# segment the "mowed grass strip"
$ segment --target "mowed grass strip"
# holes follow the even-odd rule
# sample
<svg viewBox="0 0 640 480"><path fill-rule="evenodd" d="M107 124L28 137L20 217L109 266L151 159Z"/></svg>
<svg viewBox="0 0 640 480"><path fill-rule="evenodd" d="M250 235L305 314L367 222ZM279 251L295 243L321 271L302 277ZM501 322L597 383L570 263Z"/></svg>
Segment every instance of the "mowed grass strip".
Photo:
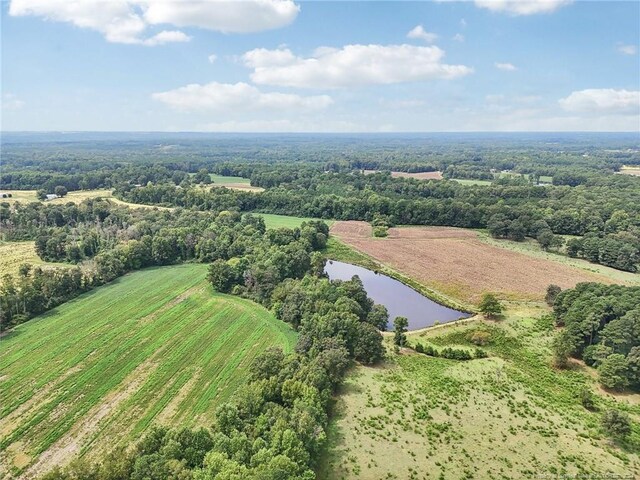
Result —
<svg viewBox="0 0 640 480"><path fill-rule="evenodd" d="M283 215L260 213L254 213L254 215L258 215L264 218L267 229L284 228L289 228L293 229L299 227L304 222L314 220L324 221L325 223L330 226L335 222L331 220L306 217L299 217Z"/></svg>
<svg viewBox="0 0 640 480"><path fill-rule="evenodd" d="M15 452L18 444L22 456L27 455L32 463L47 450L72 454L105 450L137 437L154 423L191 426L208 424L218 404L230 398L245 381L252 359L270 346L279 345L290 351L295 341L295 333L260 306L242 299L214 293L205 281L206 265L183 265L150 269L134 273L82 296L17 328L2 341L0 404L0 449Z"/></svg>

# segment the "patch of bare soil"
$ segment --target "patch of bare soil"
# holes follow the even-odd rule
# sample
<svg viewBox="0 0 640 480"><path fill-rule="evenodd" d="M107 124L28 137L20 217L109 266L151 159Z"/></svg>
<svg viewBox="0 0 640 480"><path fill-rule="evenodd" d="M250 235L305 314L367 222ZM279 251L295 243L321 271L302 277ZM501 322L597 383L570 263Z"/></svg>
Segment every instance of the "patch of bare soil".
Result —
<svg viewBox="0 0 640 480"><path fill-rule="evenodd" d="M394 178L414 178L420 180L439 180L443 179L442 172L439 171L429 172L409 173L405 172L392 171L390 175ZM378 170L364 170L364 174L369 174L378 173Z"/></svg>
<svg viewBox="0 0 640 480"><path fill-rule="evenodd" d="M382 239L372 237L370 227L364 222L341 221L333 224L331 233L349 245L397 271L413 278L428 287L462 301L477 304L485 292L492 292L507 299L543 300L548 284L556 284L563 288L570 288L581 282L592 281L606 283L613 283L607 277L549 260L531 257L518 252L483 243L474 231L449 227L406 227L389 229L389 237Z"/></svg>

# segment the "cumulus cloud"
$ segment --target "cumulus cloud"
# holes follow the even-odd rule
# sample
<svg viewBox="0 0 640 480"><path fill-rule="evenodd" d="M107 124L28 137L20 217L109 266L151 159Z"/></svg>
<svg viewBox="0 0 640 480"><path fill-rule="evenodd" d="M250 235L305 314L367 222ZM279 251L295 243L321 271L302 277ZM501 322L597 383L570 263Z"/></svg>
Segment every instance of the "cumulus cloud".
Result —
<svg viewBox="0 0 640 480"><path fill-rule="evenodd" d="M493 65L498 69L504 71L516 71L517 67L510 63L503 63L497 62Z"/></svg>
<svg viewBox="0 0 640 480"><path fill-rule="evenodd" d="M207 84L192 84L165 92L154 93L151 97L177 110L186 111L220 111L235 112L242 111L291 109L296 110L317 110L326 108L334 102L328 95L306 96L274 92L263 92L254 86L242 82L233 84L212 82Z"/></svg>
<svg viewBox="0 0 640 480"><path fill-rule="evenodd" d="M626 55L635 55L637 52L637 48L635 45L631 45L619 44L617 47L618 52L619 52Z"/></svg>
<svg viewBox="0 0 640 480"><path fill-rule="evenodd" d="M640 115L640 91L636 91L609 89L587 89L579 91L575 91L565 98L559 100L560 107L570 112L629 114Z"/></svg>
<svg viewBox="0 0 640 480"><path fill-rule="evenodd" d="M260 84L307 88L329 88L422 81L434 79L452 79L464 76L474 72L472 68L462 65L450 65L441 63L446 52L436 46L390 45L359 45L355 44L337 48L324 47L318 48L309 59L296 56L288 49L279 49L275 50L257 49L245 53L242 58L246 65L253 69L251 79L256 83Z"/></svg>
<svg viewBox="0 0 640 480"><path fill-rule="evenodd" d="M428 43L432 43L436 41L438 37L437 34L425 31L422 25L418 25L407 33L407 37L413 39L418 39L423 40Z"/></svg>
<svg viewBox="0 0 640 480"><path fill-rule="evenodd" d="M464 42L465 40L465 36L459 33L457 33L452 37L454 41L460 42Z"/></svg>
<svg viewBox="0 0 640 480"><path fill-rule="evenodd" d="M207 58L209 63L214 63L217 59L218 58L216 54L210 54Z"/></svg>
<svg viewBox="0 0 640 480"><path fill-rule="evenodd" d="M240 1L224 0L12 0L9 9L9 14L15 16L39 16L54 21L70 23L78 27L95 30L103 34L108 42L153 46L171 42L182 42L190 40L187 35L179 31L163 31L145 39L145 34L150 26L167 24L182 27L198 27L228 33L247 33L282 27L292 22L299 12L299 7L291 0L244 0Z"/></svg>
<svg viewBox="0 0 640 480"><path fill-rule="evenodd" d="M528 15L544 13L550 13L563 6L570 4L574 0L475 0L476 6L496 12L501 12L513 15Z"/></svg>

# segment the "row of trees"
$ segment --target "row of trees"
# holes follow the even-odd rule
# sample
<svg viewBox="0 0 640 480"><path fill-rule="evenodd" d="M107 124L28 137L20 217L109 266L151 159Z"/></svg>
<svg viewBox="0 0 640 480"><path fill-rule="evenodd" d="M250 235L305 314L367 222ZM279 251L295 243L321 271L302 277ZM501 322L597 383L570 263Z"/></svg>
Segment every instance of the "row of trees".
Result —
<svg viewBox="0 0 640 480"><path fill-rule="evenodd" d="M218 258L211 264L208 277L216 290L241 295L262 303L299 332L299 339L293 353L286 354L279 348L271 348L257 358L252 366L248 384L234 395L234 401L219 406L211 429L186 430L153 429L134 449L115 452L98 463L77 462L64 471L57 470L44 477L48 480L91 478L103 480L127 479L138 480L173 478L200 480L227 479L272 479L311 480L325 441L331 398L353 360L374 364L384 356L382 337L377 327L387 323L387 312L368 298L360 280L356 277L349 281L329 281L324 274L324 260L314 249L323 247L328 231L326 223L309 222L297 230L283 229L265 232L260 237L252 237L251 248ZM231 230L242 225L242 219L223 214L215 221L223 221Z"/></svg>

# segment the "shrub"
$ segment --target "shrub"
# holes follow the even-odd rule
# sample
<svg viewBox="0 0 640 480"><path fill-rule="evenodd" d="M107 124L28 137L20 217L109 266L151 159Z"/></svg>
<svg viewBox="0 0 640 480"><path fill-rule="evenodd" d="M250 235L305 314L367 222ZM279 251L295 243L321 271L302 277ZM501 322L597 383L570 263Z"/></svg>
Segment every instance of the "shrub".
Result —
<svg viewBox="0 0 640 480"><path fill-rule="evenodd" d="M479 346L483 346L489 343L491 336L489 332L481 330L475 330L468 335L468 340L472 343Z"/></svg>
<svg viewBox="0 0 640 480"><path fill-rule="evenodd" d="M586 385L581 388L579 396L580 401L584 408L591 410L595 410L595 399L592 390Z"/></svg>
<svg viewBox="0 0 640 480"><path fill-rule="evenodd" d="M631 431L631 421L628 414L626 412L622 412L618 410L613 409L605 412L602 418L602 425L606 433L612 437L623 438L629 435Z"/></svg>
<svg viewBox="0 0 640 480"><path fill-rule="evenodd" d="M388 233L388 227L384 226L377 226L373 228L373 236L376 237L380 238L387 237Z"/></svg>

